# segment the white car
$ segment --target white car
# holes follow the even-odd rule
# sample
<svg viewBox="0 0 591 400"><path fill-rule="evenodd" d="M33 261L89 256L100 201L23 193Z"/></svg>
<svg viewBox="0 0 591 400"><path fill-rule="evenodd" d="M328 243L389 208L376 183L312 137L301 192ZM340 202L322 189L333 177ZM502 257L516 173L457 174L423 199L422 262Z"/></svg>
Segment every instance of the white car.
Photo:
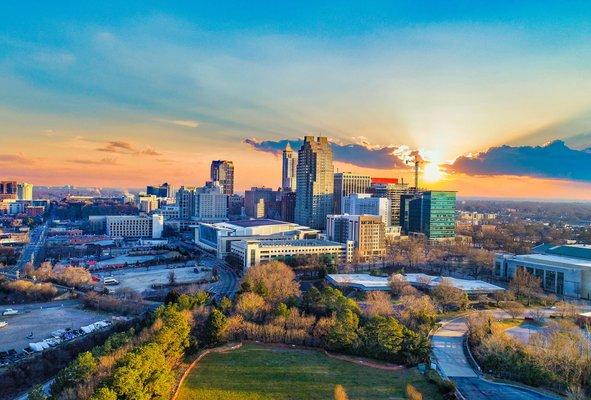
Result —
<svg viewBox="0 0 591 400"><path fill-rule="evenodd" d="M119 281L114 278L110 277L108 277L103 280L104 285L118 285L119 283Z"/></svg>
<svg viewBox="0 0 591 400"><path fill-rule="evenodd" d="M8 323L4 321L0 321L0 328L2 328L8 325Z"/></svg>
<svg viewBox="0 0 591 400"><path fill-rule="evenodd" d="M14 315L18 314L18 311L10 308L7 309L6 308L2 314L3 316Z"/></svg>

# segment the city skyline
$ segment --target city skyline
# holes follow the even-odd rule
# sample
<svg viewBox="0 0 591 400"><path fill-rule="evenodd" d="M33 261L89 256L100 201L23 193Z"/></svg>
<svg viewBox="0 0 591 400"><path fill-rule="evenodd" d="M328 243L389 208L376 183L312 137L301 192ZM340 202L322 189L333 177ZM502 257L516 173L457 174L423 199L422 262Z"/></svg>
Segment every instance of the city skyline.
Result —
<svg viewBox="0 0 591 400"><path fill-rule="evenodd" d="M252 11L240 11L232 5L196 6L181 4L168 8L127 6L97 9L93 5L59 6L59 2L30 11L9 2L0 6L3 23L0 32L0 90L11 95L0 98L0 168L5 178L41 185L64 185L134 188L168 180L173 186L200 185L208 179L211 160L232 160L235 167L235 186L238 193L254 186L280 187L281 183L281 153L288 139L293 145L306 135L329 136L335 157L335 169L373 176L400 177L411 183L413 173L404 162L416 149L427 162L421 180L432 189L458 190L458 196L591 200L591 173L587 172L591 157L591 101L589 97L591 50L587 20L591 6L581 1L567 7L554 2L524 2L519 5L474 5L460 1L452 11L435 2L419 6L410 2L378 3L346 10L328 7L253 4ZM290 24L279 23L288 15Z"/></svg>

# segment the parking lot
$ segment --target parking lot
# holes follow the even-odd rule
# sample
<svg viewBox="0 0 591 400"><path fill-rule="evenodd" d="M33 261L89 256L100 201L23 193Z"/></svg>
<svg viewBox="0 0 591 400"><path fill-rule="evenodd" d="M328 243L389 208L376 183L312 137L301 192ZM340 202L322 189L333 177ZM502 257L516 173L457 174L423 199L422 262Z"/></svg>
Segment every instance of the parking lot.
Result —
<svg viewBox="0 0 591 400"><path fill-rule="evenodd" d="M209 278L211 275L211 271L204 271L198 273L194 272L194 266L183 266L176 268L168 268L165 266L156 266L148 268L141 268L120 270L96 274L101 276L101 281L106 277L112 277L119 281L119 285L108 286L115 290L119 288L131 288L141 293L146 290L151 290L153 284L167 284L169 281L169 274L174 271L176 283L190 283Z"/></svg>
<svg viewBox="0 0 591 400"><path fill-rule="evenodd" d="M31 305L11 308L19 309L19 314L10 316L0 316L0 321L6 321L8 325L0 329L0 351L6 351L13 349L20 351L24 348L28 347L29 343L39 341L52 336L51 333L60 329L78 329L82 326L88 325L104 319L109 319L110 315L84 309L76 302L67 302L63 303L45 303L42 305ZM32 332L34 338L26 338ZM0 311L8 307L0 306Z"/></svg>

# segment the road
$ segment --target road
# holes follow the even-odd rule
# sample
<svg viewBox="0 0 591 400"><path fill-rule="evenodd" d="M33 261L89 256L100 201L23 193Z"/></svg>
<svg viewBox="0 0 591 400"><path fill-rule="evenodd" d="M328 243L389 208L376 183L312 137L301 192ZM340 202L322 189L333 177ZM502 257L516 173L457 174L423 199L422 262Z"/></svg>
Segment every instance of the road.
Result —
<svg viewBox="0 0 591 400"><path fill-rule="evenodd" d="M463 347L464 337L468 330L465 317L459 317L444 324L432 337L432 351L434 360L443 374L453 381L466 400L478 400L483 399L506 400L520 399L525 400L555 400L559 398L516 386L493 382L483 378L480 373L474 370L468 360Z"/></svg>
<svg viewBox="0 0 591 400"><path fill-rule="evenodd" d="M201 256L200 263L208 266L217 268L219 280L207 288L210 292L215 293L214 298L218 301L225 296L233 300L238 289L239 278L235 271L224 261L219 259L212 255L200 249L195 243L179 240L174 240L172 243L192 253L200 252Z"/></svg>
<svg viewBox="0 0 591 400"><path fill-rule="evenodd" d="M23 248L19 259L15 265L5 271L10 274L14 274L18 271L22 273L27 263L34 262L35 258L38 254L39 251L43 246L47 230L49 226L49 222L46 222L42 225L38 226L31 231L29 236L30 240L28 244Z"/></svg>

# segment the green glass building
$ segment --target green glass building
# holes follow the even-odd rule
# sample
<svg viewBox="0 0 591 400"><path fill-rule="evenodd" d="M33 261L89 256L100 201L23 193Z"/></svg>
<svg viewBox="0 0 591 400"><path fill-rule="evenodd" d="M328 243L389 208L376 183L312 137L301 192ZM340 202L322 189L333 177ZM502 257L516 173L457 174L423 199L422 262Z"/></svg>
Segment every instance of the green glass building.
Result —
<svg viewBox="0 0 591 400"><path fill-rule="evenodd" d="M456 195L456 191L428 191L422 193L421 210L421 230L428 239L438 239L451 238L455 237L455 221Z"/></svg>

